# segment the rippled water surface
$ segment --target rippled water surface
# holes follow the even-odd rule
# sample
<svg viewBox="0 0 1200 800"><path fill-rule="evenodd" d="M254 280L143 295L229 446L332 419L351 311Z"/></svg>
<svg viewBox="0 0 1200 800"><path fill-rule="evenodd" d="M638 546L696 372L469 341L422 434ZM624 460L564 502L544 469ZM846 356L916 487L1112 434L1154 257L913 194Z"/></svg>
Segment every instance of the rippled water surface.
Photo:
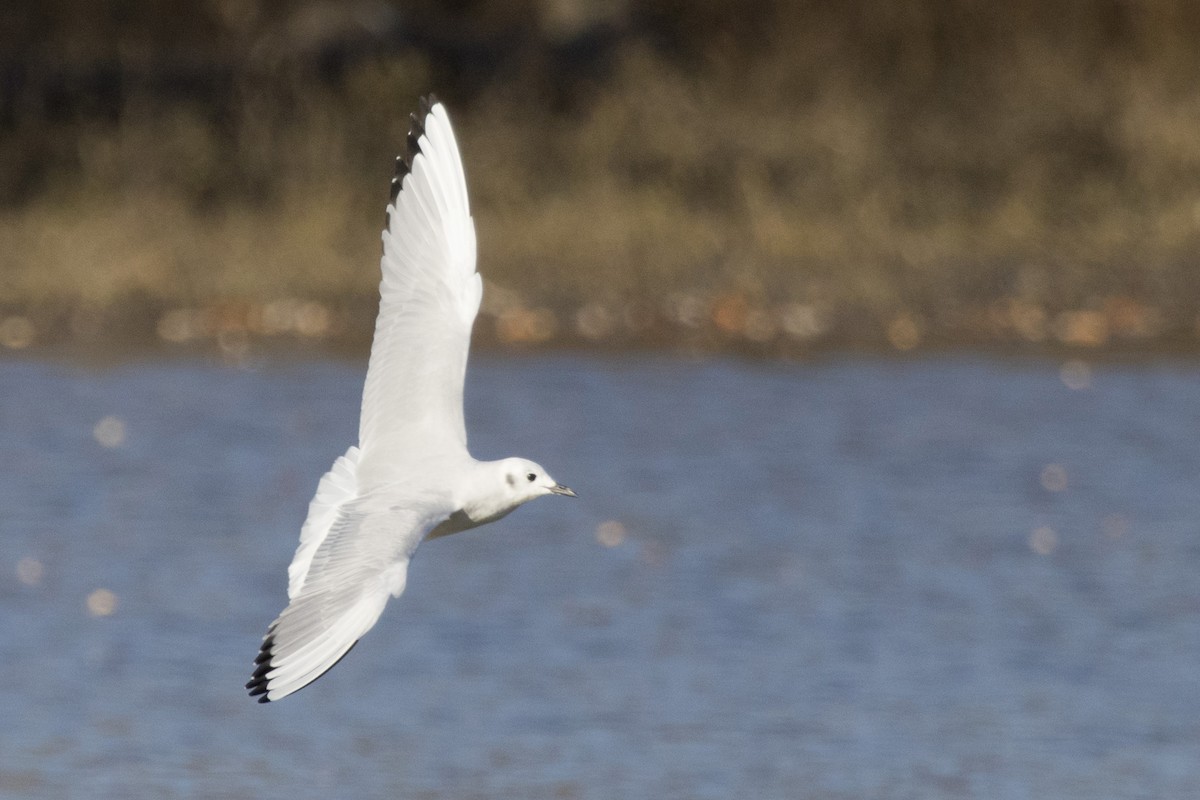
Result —
<svg viewBox="0 0 1200 800"><path fill-rule="evenodd" d="M1198 797L1200 785L1200 368L1191 364L1073 366L949 359L894 362L864 359L797 365L558 357L476 359L468 387L468 423L476 456L528 455L580 492L581 500L543 499L482 530L426 544L413 562L407 590L345 662L301 694L261 707L242 691L262 632L285 602L286 568L319 474L354 440L362 363L286 363L245 371L193 362L151 362L98 370L36 361L0 362L0 796L38 798L1045 798Z"/></svg>

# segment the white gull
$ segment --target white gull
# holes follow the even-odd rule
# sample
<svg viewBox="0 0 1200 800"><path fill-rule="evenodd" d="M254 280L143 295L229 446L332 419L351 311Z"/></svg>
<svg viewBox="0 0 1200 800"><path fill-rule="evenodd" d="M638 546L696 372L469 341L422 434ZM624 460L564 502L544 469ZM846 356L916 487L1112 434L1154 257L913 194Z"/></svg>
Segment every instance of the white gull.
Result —
<svg viewBox="0 0 1200 800"><path fill-rule="evenodd" d="M432 96L421 101L421 114L412 116L406 157L398 158L383 240L381 299L362 400L358 445L350 447L318 484L288 575L289 604L268 628L247 690L261 702L276 701L308 685L334 666L377 621L389 599L403 593L409 562L422 540L458 532L502 518L520 505L544 494L576 496L535 463L519 457L481 463L469 455L463 413L463 388L470 334L482 297L482 281L476 270L476 240L461 160L445 107Z"/></svg>

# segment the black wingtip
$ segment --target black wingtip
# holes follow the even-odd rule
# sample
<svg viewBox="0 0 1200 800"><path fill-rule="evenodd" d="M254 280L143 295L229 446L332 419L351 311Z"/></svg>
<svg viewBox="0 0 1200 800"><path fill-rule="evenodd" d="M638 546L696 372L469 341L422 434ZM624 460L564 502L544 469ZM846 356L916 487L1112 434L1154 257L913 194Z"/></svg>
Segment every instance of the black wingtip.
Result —
<svg viewBox="0 0 1200 800"><path fill-rule="evenodd" d="M440 102L432 92L419 99L419 109L417 113L410 114L410 127L406 139L406 150L405 154L396 158L394 175L390 185L390 202L394 204L403 186L403 180L411 171L414 160L421 152L419 143L420 139L425 133L425 122L433 107ZM385 220L385 226L390 226L390 220Z"/></svg>
<svg viewBox="0 0 1200 800"><path fill-rule="evenodd" d="M252 682L251 684L254 688L249 691L249 697L256 698L258 703L264 703L271 702L268 694L268 690L265 679L260 683Z"/></svg>
<svg viewBox="0 0 1200 800"><path fill-rule="evenodd" d="M269 660L272 654L274 642L273 635L268 634L264 639L254 663L261 664Z"/></svg>
<svg viewBox="0 0 1200 800"><path fill-rule="evenodd" d="M256 657L254 662L256 666L250 680L244 685L251 697L259 696L259 702L268 702L266 695L268 688L268 680L266 675L272 668L271 659L273 655L274 638L273 633L269 630L268 635L264 638L259 653Z"/></svg>
<svg viewBox="0 0 1200 800"><path fill-rule="evenodd" d="M256 697L259 703L271 702L268 694L269 690L267 674L275 667L270 663L273 656L274 639L273 634L273 625L264 639L259 653L254 662L256 666L251 678L245 685L250 697ZM359 640L355 640L339 658L317 677L319 678L334 668L355 648ZM309 683L317 679L313 678Z"/></svg>
<svg viewBox="0 0 1200 800"><path fill-rule="evenodd" d="M418 138L425 133L424 120L428 117L426 116L418 117L416 113L410 113L410 128L409 135L410 137L415 136Z"/></svg>

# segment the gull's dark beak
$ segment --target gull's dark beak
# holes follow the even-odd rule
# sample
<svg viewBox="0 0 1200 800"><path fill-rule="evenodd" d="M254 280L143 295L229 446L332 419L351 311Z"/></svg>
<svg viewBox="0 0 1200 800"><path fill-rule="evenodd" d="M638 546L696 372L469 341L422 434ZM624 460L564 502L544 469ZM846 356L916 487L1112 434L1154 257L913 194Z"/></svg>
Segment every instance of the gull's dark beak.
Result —
<svg viewBox="0 0 1200 800"><path fill-rule="evenodd" d="M577 496L573 490L561 484L558 484L550 489L551 493L568 497L576 498Z"/></svg>

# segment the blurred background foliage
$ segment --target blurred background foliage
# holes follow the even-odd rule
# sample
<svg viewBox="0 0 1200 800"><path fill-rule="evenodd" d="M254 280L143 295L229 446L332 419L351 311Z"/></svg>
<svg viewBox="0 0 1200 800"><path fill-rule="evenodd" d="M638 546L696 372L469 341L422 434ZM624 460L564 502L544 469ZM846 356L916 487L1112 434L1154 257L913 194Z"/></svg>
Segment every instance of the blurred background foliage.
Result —
<svg viewBox="0 0 1200 800"><path fill-rule="evenodd" d="M927 0L909 3L760 0L511 0L507 2L220 0L182 4L48 0L0 5L0 345L91 338L242 341L259 333L365 342L374 310L379 238L390 170L419 95L434 90L448 104L463 149L480 241L480 268L490 284L479 335L486 340L627 345L672 343L771 352L853 345L1171 346L1200 345L1197 256L1200 232L1200 5L1176 0L1132 2Z"/></svg>

